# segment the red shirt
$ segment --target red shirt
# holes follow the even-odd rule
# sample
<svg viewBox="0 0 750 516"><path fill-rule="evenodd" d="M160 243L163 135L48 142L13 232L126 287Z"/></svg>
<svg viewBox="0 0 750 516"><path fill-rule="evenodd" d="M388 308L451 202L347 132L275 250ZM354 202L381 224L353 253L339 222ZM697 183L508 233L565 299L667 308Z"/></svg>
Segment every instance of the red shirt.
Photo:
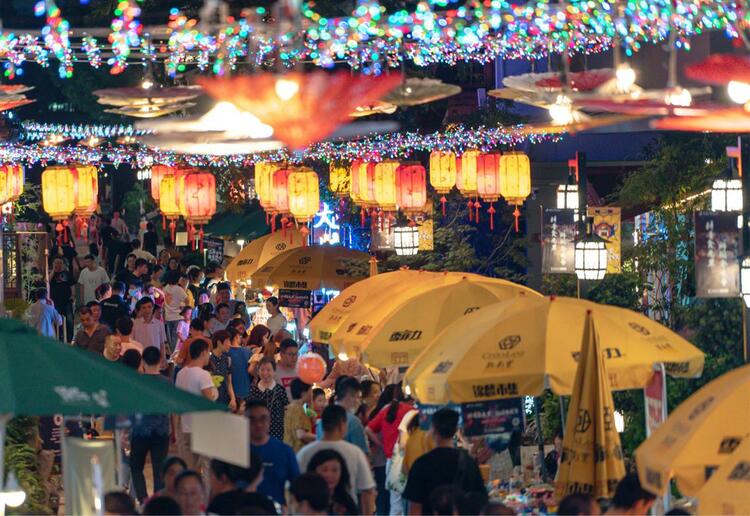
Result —
<svg viewBox="0 0 750 516"><path fill-rule="evenodd" d="M377 415L367 425L369 429L376 433L380 433L382 439L384 451L387 458L391 458L394 447L399 437L399 432L398 427L404 415L414 409L412 405L404 402L400 402L397 411L396 416L392 422L387 421L386 417L390 409L390 404L383 407Z"/></svg>

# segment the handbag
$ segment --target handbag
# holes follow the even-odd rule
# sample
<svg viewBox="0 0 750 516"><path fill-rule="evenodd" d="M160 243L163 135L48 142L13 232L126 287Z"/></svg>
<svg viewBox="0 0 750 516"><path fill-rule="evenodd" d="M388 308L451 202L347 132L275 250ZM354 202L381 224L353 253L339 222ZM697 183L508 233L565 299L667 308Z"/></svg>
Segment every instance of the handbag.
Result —
<svg viewBox="0 0 750 516"><path fill-rule="evenodd" d="M403 471L404 452L398 440L394 446L394 447L391 459L390 460L390 468L385 483L386 489L400 493L404 492L406 486L407 478Z"/></svg>

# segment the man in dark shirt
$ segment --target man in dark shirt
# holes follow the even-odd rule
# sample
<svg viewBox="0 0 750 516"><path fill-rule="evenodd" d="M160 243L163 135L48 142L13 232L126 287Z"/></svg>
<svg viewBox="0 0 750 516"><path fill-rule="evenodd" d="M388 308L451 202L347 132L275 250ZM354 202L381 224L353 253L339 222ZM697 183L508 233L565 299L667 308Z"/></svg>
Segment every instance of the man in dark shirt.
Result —
<svg viewBox="0 0 750 516"><path fill-rule="evenodd" d="M147 222L147 229L143 236L142 248L146 251L150 253L155 256L157 255L157 250L158 238L154 226L153 222Z"/></svg>
<svg viewBox="0 0 750 516"><path fill-rule="evenodd" d="M120 317L129 316L129 304L124 300L125 284L119 281L112 282L112 295L101 302L101 322L107 325L111 331L115 331L115 323Z"/></svg>
<svg viewBox="0 0 750 516"><path fill-rule="evenodd" d="M96 353L103 354L105 341L106 337L111 334L107 327L98 323L94 317L90 308L85 306L78 309L82 327L74 337L74 344L78 347Z"/></svg>
<svg viewBox="0 0 750 516"><path fill-rule="evenodd" d="M58 313L65 318L66 335L69 342L73 336L73 288L76 283L73 278L71 273L65 269L65 261L63 257L57 256L53 260L50 278L50 296ZM61 325L59 339L63 338L62 331L63 327Z"/></svg>
<svg viewBox="0 0 750 516"><path fill-rule="evenodd" d="M447 485L457 487L467 494L475 492L486 498L486 488L475 460L464 450L455 448L454 439L458 423L458 412L445 408L437 411L432 418L433 437L436 447L416 460L409 473L403 497L409 501L409 514L434 514L433 508L430 504L430 497L435 490Z"/></svg>

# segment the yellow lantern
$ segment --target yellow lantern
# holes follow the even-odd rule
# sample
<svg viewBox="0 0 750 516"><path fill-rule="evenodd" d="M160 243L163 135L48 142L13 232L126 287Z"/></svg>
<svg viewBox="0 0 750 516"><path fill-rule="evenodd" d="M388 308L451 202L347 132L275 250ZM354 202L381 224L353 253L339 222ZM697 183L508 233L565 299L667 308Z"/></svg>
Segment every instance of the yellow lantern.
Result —
<svg viewBox="0 0 750 516"><path fill-rule="evenodd" d="M96 168L92 166L76 166L70 168L74 178L74 194L75 204L74 213L80 217L89 217L96 211L98 198L98 172Z"/></svg>
<svg viewBox="0 0 750 516"><path fill-rule="evenodd" d="M359 185L358 195L361 203L363 207L371 208L376 205L375 192L375 163L369 162L360 162L358 169Z"/></svg>
<svg viewBox="0 0 750 516"><path fill-rule="evenodd" d="M307 223L311 220L319 210L320 205L319 186L319 182L318 175L311 169L307 167L297 167L292 170L288 177L289 207L290 212L298 222ZM308 232L307 227L302 227L303 234Z"/></svg>
<svg viewBox="0 0 750 516"><path fill-rule="evenodd" d="M0 165L0 203L12 202L18 200L23 192L24 178L24 168L20 165L6 164L8 165Z"/></svg>
<svg viewBox="0 0 750 516"><path fill-rule="evenodd" d="M42 174L42 197L44 210L55 220L61 221L67 219L73 212L76 207L75 197L74 193L75 187L75 180L71 168L66 166L48 167Z"/></svg>
<svg viewBox="0 0 750 516"><path fill-rule="evenodd" d="M277 169L281 168L281 164L277 163L263 162L259 162L255 164L254 178L255 176L255 190L261 206L267 213L274 210L273 181L273 174Z"/></svg>
<svg viewBox="0 0 750 516"><path fill-rule="evenodd" d="M445 194L449 193L456 184L456 155L452 152L432 151L430 155L430 165L429 169L430 183L437 193L441 195L441 201L443 214L445 217L445 207L446 201Z"/></svg>
<svg viewBox="0 0 750 516"><path fill-rule="evenodd" d="M180 215L177 193L177 175L167 175L162 178L159 188L160 195L159 204L159 208L165 220L168 219L170 220L169 226L173 243L175 239L176 220Z"/></svg>
<svg viewBox="0 0 750 516"><path fill-rule="evenodd" d="M387 212L396 211L397 202L396 187L396 171L400 165L399 161L389 160L375 164L374 175L374 187L375 201L382 210Z"/></svg>
<svg viewBox="0 0 750 516"><path fill-rule="evenodd" d="M355 204L359 205L361 199L359 193L360 189L359 182L359 168L362 161L360 160L354 160L351 164L349 168L349 177L350 181L349 192L351 199Z"/></svg>
<svg viewBox="0 0 750 516"><path fill-rule="evenodd" d="M329 189L337 198L345 198L350 194L351 184L351 169L340 163L331 162L329 168Z"/></svg>
<svg viewBox="0 0 750 516"><path fill-rule="evenodd" d="M456 186L463 196L470 197L477 197L477 161L482 152L476 150L466 150L461 156L457 167Z"/></svg>
<svg viewBox="0 0 750 516"><path fill-rule="evenodd" d="M500 160L500 175L499 187L501 195L505 198L508 203L514 205L515 228L518 232L520 212L518 208L531 193L530 161L528 156L522 152L510 152L503 155Z"/></svg>

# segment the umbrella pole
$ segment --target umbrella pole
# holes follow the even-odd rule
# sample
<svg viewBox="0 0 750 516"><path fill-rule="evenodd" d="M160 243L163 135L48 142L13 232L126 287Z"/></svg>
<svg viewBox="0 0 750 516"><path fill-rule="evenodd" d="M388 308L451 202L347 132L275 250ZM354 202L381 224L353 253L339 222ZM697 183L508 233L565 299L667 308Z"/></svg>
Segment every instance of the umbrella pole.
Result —
<svg viewBox="0 0 750 516"><path fill-rule="evenodd" d="M2 414L0 417L0 492L4 491L5 484L4 453L5 443L7 424L12 417L8 414ZM5 504L3 499L0 499L0 516L5 516Z"/></svg>
<svg viewBox="0 0 750 516"><path fill-rule="evenodd" d="M543 480L547 480L547 473L544 458L544 442L542 433L541 414L540 416L541 408L541 398L538 396L534 397L535 417L537 429L538 448L540 460L540 475Z"/></svg>
<svg viewBox="0 0 750 516"><path fill-rule="evenodd" d="M561 423L561 434L564 438L567 418L566 417L566 410L565 403L564 399L562 395L558 396L560 413Z"/></svg>

